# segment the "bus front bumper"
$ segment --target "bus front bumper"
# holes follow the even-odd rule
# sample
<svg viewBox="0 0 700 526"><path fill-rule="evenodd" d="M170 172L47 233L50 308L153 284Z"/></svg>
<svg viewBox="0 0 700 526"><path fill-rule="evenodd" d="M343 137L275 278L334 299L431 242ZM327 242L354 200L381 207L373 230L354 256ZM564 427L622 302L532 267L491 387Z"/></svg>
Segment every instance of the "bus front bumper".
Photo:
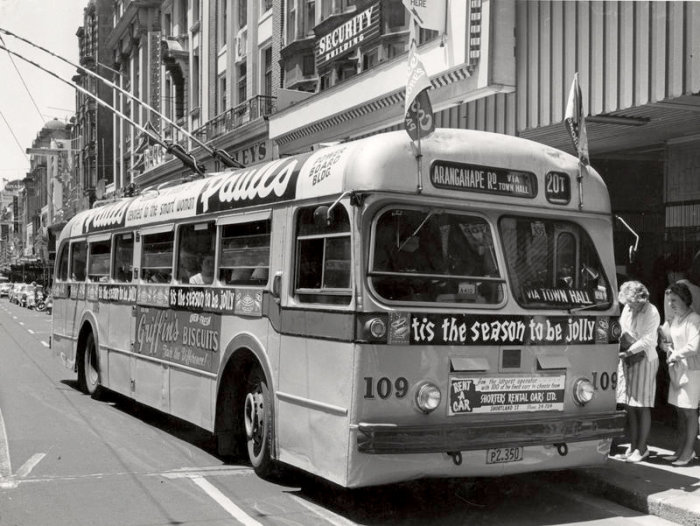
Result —
<svg viewBox="0 0 700 526"><path fill-rule="evenodd" d="M623 435L625 422L625 411L612 411L610 412L571 416L557 415L518 415L517 419L506 422L480 419L467 422L455 422L438 425L403 426L383 423L358 423L358 451L370 454L387 454L453 452L506 447L560 444L610 438Z"/></svg>

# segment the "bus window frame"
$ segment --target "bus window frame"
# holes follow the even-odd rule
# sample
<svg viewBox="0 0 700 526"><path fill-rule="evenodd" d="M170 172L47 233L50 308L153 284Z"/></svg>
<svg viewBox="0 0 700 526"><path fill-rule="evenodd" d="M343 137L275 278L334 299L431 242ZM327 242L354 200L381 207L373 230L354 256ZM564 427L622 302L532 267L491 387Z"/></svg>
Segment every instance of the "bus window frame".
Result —
<svg viewBox="0 0 700 526"><path fill-rule="evenodd" d="M104 234L102 235L96 235L87 238L87 251L86 274L86 281L93 283L103 283L110 280L112 265L112 255L113 249L112 234ZM109 244L109 253L107 274L102 274L100 279L96 279L91 278L92 250L93 245L105 242L106 240ZM102 277L106 277L106 279L101 279Z"/></svg>
<svg viewBox="0 0 700 526"><path fill-rule="evenodd" d="M260 287L265 288L269 286L272 263L273 232L272 227L272 210L263 210L235 216L229 216L217 219L216 260L216 273L215 280L219 282L221 286L230 287ZM244 280L237 280L235 283L220 279L223 245L223 233L224 227L235 225L243 225L259 222L268 222L269 227L268 244L267 277L264 283L248 283ZM223 267L224 269L233 267Z"/></svg>
<svg viewBox="0 0 700 526"><path fill-rule="evenodd" d="M169 224L158 225L147 227L143 227L135 232L138 233L139 253L139 274L138 279L139 283L148 284L158 284L163 285L173 283L174 275L174 269L176 244L175 227L175 223L167 223ZM145 252L144 248L145 244L144 238L148 236L160 234L169 232L173 234L173 244L170 268L170 280L167 281L154 283L144 279L143 274L145 268L167 268L165 267L144 267L143 263L144 261Z"/></svg>
<svg viewBox="0 0 700 526"><path fill-rule="evenodd" d="M299 217L302 210L331 206L332 202L321 202L313 204L306 204L295 207L293 215L291 232L292 238L292 272L291 280L292 296L296 304L302 304L306 306L317 306L325 308L340 308L344 309L353 308L355 295L355 281L354 262L356 257L354 253L354 232L353 225L355 208L345 201L339 201L335 204L336 208L342 206L348 216L348 232L319 233L301 236L301 240L324 239L324 249L326 239L348 237L350 253L349 268L349 288L323 288L323 272L321 276L321 288L297 287L301 262L300 254ZM348 302L336 303L332 301L320 301L320 298L335 298L341 298L348 297ZM322 270L326 265L325 251L322 261ZM302 296L307 296L314 299L306 299Z"/></svg>
<svg viewBox="0 0 700 526"><path fill-rule="evenodd" d="M499 246L498 221L482 210L464 209L456 207L449 207L419 204L409 201L399 201L381 205L376 209L366 211L366 215L371 218L366 242L369 246L367 251L366 269L364 277L366 285L376 300L389 305L406 305L432 307L453 307L483 310L495 310L502 309L507 303L510 291L505 260ZM383 296L376 290L373 284L373 279L376 275L375 265L376 231L380 216L392 210L405 210L420 211L428 213L432 210L438 210L443 213L472 217L482 221L488 226L490 235L493 261L497 268L498 276L465 276L466 279L495 283L502 289L502 296L501 301L492 303L441 301L409 301L402 299L390 299ZM399 273L396 274L404 278L409 274ZM380 275L389 275L389 273L384 273Z"/></svg>
<svg viewBox="0 0 700 526"><path fill-rule="evenodd" d="M110 260L111 269L110 278L112 282L126 284L133 283L134 279L133 275L134 265L134 255L136 252L136 231L126 231L122 232L117 232L112 234L112 252ZM130 235L132 240L132 246L130 262L131 267L128 278L127 280L123 280L116 277L118 270L116 258L118 253L116 249L117 238L123 238L128 235Z"/></svg>
<svg viewBox="0 0 700 526"><path fill-rule="evenodd" d="M87 276L88 243L87 241L87 237L81 237L79 238L75 238L70 241L69 261L68 276L68 281L78 283L82 283L86 282ZM85 244L85 257L84 266L85 264L84 272L84 276L82 280L80 280L73 278L74 270L73 266L74 260L73 253L74 255L74 247L82 243Z"/></svg>
<svg viewBox="0 0 700 526"><path fill-rule="evenodd" d="M59 246L57 253L56 261L58 262L58 266L55 278L56 281L65 282L69 280L70 275L69 271L70 255L70 240L64 240ZM65 276L61 278L60 270L61 272L62 266L60 260L64 253L66 258L65 265Z"/></svg>
<svg viewBox="0 0 700 526"><path fill-rule="evenodd" d="M217 248L219 244L220 230L216 220L210 218L205 220L200 219L184 221L175 225L174 233L173 254L173 261L174 271L170 280L178 285L197 286L218 286L218 276L216 272L218 265ZM180 275L181 248L180 250L181 240L181 230L186 227L191 227L195 230L197 225L205 225L208 232L210 224L213 228L213 235L214 277L210 283L198 284L194 284L187 281L182 280ZM201 264L207 254L203 254L200 260ZM202 268L200 264L200 273Z"/></svg>

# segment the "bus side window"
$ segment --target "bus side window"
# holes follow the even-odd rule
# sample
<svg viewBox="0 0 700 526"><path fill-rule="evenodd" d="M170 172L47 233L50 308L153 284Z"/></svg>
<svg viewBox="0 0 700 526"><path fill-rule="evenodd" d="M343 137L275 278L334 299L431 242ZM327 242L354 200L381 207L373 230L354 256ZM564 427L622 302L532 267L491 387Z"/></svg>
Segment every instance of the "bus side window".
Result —
<svg viewBox="0 0 700 526"><path fill-rule="evenodd" d="M58 261L58 268L56 278L61 281L66 281L68 278L68 243L64 243L60 248L59 252Z"/></svg>
<svg viewBox="0 0 700 526"><path fill-rule="evenodd" d="M174 234L171 231L142 236L142 251L141 276L142 280L152 283L169 283L172 277L173 249Z"/></svg>
<svg viewBox="0 0 700 526"><path fill-rule="evenodd" d="M110 253L111 251L110 240L94 242L89 244L88 277L92 282L108 282L110 262Z"/></svg>
<svg viewBox="0 0 700 526"><path fill-rule="evenodd" d="M267 284L269 275L270 255L270 219L258 221L226 225L222 226L221 237L220 262L219 278L223 283L231 285L244 285L263 286Z"/></svg>
<svg viewBox="0 0 700 526"><path fill-rule="evenodd" d="M316 213L321 207L316 206L300 209L297 218L297 225L295 293L300 301L327 304L348 305L351 300L351 248L350 225L348 214L344 206L339 204L333 208L331 217L326 219L328 215Z"/></svg>
<svg viewBox="0 0 700 526"><path fill-rule="evenodd" d="M215 239L216 227L214 221L210 222L183 225L178 228L178 259L176 279L181 283L200 284L211 284L213 280L213 260L215 249Z"/></svg>
<svg viewBox="0 0 700 526"><path fill-rule="evenodd" d="M114 257L112 273L112 278L118 282L131 282L132 278L134 241L134 237L132 233L114 235Z"/></svg>
<svg viewBox="0 0 700 526"><path fill-rule="evenodd" d="M72 243L71 250L70 266L71 272L71 279L74 281L84 281L86 277L87 243L84 241Z"/></svg>

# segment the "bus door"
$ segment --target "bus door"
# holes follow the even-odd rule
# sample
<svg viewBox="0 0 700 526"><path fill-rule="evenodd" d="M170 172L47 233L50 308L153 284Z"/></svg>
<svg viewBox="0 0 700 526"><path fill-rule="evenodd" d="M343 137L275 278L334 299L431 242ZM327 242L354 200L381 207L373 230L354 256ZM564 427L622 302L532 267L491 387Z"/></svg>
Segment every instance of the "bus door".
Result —
<svg viewBox="0 0 700 526"><path fill-rule="evenodd" d="M54 276L54 280L52 293L54 298L54 302L52 316L52 340L51 344L54 352L58 355L67 348L68 341L65 337L68 330L66 324L66 313L70 303L69 296L68 272L69 260L69 242L65 241L59 247L57 259L58 263L56 272Z"/></svg>
<svg viewBox="0 0 700 526"><path fill-rule="evenodd" d="M289 269L289 282L281 297L281 343L279 363L278 402L278 441L281 460L337 480L342 480L347 460L350 408L353 389L354 347L354 314L351 248L351 218L353 210L346 199L328 210L331 203L300 208L287 218L293 232L286 238L291 245L284 251L292 256L284 268Z"/></svg>
<svg viewBox="0 0 700 526"><path fill-rule="evenodd" d="M104 343L109 346L107 360L107 380L109 388L126 395L131 395L131 361L132 343L134 339L136 299L137 288L136 281L139 277L134 275L133 269L135 236L133 232L114 234L112 241L112 247L111 284L108 288L108 296L103 304L108 312L110 322L107 330L108 334L108 341Z"/></svg>
<svg viewBox="0 0 700 526"><path fill-rule="evenodd" d="M104 363L106 356L103 351L104 347L107 342L110 321L108 304L100 301L100 295L105 293L100 291L100 287L105 285L109 281L110 270L111 234L102 234L95 236L91 236L88 240L88 252L87 273L88 283L86 287L86 295L87 305L97 320L98 326L97 331L98 353L100 357L100 363Z"/></svg>
<svg viewBox="0 0 700 526"><path fill-rule="evenodd" d="M164 348L159 339L151 336L158 327L166 326L171 329L175 326L173 320L174 315L169 306L169 290L173 275L174 235L174 224L168 224L149 228L144 228L137 234L136 245L136 260L140 260L139 289L135 313L134 351L132 356L131 383L132 396L137 400L167 413L170 409L169 365L165 362L170 358L164 355Z"/></svg>
<svg viewBox="0 0 700 526"><path fill-rule="evenodd" d="M77 344L77 339L80 329L80 322L85 307L86 285L87 243L85 239L80 240L73 240L70 246L69 289L69 295L70 299L67 303L65 313L65 335L71 339L73 351L69 357L71 361L75 359L75 351Z"/></svg>

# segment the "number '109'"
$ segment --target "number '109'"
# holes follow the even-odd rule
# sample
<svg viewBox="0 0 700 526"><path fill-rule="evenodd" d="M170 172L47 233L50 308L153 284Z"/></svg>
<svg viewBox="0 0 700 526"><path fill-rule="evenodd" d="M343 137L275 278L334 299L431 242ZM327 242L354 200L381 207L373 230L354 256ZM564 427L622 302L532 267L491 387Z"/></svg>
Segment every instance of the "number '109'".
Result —
<svg viewBox="0 0 700 526"><path fill-rule="evenodd" d="M392 396L392 394L397 398L401 398L405 397L408 391L408 380L402 376L393 381L386 377L379 378L375 383L375 377L364 377L365 385L365 390L364 399L375 399L375 394L382 399L386 399Z"/></svg>

